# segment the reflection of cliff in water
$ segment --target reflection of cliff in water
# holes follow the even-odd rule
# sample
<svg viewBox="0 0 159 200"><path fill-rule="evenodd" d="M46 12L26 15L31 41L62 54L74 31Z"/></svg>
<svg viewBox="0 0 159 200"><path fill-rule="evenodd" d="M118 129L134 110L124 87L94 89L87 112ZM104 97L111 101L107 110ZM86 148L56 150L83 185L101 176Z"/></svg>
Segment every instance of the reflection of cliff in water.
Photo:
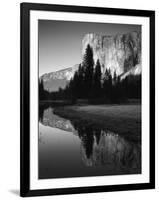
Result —
<svg viewBox="0 0 159 200"><path fill-rule="evenodd" d="M122 170L128 173L140 173L141 171L141 151L140 146L131 143L127 141L123 138L118 135L111 132L107 132L102 130L101 131L97 130L93 130L92 133L94 134L87 133L80 136L81 138L82 143L81 148L81 156L83 161L85 165L90 166L107 166L105 165L111 166L112 170L115 169Z"/></svg>
<svg viewBox="0 0 159 200"><path fill-rule="evenodd" d="M46 109L38 109L40 110L39 113L39 120L43 125L52 127L57 128L70 132L75 132L75 130L73 126L70 121L70 120L65 119L54 114L53 112L53 108L50 107Z"/></svg>
<svg viewBox="0 0 159 200"><path fill-rule="evenodd" d="M120 136L117 134L91 126L87 124L82 124L77 122L75 123L61 117L53 113L53 107L48 107L44 109L44 108L39 109L39 119L41 123L45 126L49 126L51 127L60 129L75 134L79 139L81 144L80 151L81 157L80 155L80 160L82 159L83 164L88 167L95 167L102 166L110 171L112 171L121 174L121 172L129 174L130 173L141 173L141 144L136 144L126 140L125 138ZM63 148L61 145L61 149Z"/></svg>

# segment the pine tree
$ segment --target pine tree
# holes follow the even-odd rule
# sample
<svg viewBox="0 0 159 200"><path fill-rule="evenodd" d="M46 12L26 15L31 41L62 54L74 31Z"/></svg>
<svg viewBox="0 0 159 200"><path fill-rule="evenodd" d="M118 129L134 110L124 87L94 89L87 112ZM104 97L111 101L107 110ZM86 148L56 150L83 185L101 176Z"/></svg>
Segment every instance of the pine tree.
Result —
<svg viewBox="0 0 159 200"><path fill-rule="evenodd" d="M40 100L44 100L45 98L45 92L44 88L43 79L40 80L39 78L39 98Z"/></svg>
<svg viewBox="0 0 159 200"><path fill-rule="evenodd" d="M117 81L117 76L116 71L114 71L113 80L113 84L115 85Z"/></svg>
<svg viewBox="0 0 159 200"><path fill-rule="evenodd" d="M99 58L96 63L95 70L93 78L93 90L92 88L93 93L93 97L96 98L100 97L101 95L101 66L99 60Z"/></svg>
<svg viewBox="0 0 159 200"><path fill-rule="evenodd" d="M78 92L78 96L79 98L83 98L84 94L83 94L84 80L84 70L82 65L80 64L77 72L78 76L78 86L77 90Z"/></svg>
<svg viewBox="0 0 159 200"><path fill-rule="evenodd" d="M84 73L84 90L85 96L86 98L90 98L92 89L93 79L93 68L94 64L93 55L93 51L89 44L87 46L83 60L83 64L81 65L83 65Z"/></svg>
<svg viewBox="0 0 159 200"><path fill-rule="evenodd" d="M106 69L105 75L103 83L103 91L104 95L103 93L104 98L108 99L106 100L109 101L110 101L112 97L112 77L110 69L108 69L110 70Z"/></svg>

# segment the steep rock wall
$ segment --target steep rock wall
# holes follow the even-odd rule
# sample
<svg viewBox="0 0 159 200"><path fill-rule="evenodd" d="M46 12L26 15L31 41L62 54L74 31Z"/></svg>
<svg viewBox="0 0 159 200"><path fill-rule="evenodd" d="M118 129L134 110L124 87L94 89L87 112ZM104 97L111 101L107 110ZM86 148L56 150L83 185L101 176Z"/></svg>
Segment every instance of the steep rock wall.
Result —
<svg viewBox="0 0 159 200"><path fill-rule="evenodd" d="M104 73L106 69L110 69L113 74L115 70L118 76L119 75L120 75L127 72L128 71L133 67L137 65L141 65L141 32L132 32L130 33L121 35L111 36L104 36L93 33L86 34L83 39L82 42L82 55L86 54L85 53L85 50L88 44L92 47L93 51L93 53L95 64L97 60L98 58L102 67L102 72Z"/></svg>

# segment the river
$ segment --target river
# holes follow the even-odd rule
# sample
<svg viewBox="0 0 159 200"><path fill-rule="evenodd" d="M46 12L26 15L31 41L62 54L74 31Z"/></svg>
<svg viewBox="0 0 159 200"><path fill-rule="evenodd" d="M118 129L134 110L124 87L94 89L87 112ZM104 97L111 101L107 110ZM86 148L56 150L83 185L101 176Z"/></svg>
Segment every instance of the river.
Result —
<svg viewBox="0 0 159 200"><path fill-rule="evenodd" d="M71 121L54 114L54 107L41 106L39 110L39 135L38 150L39 177L40 179L57 178L75 177L94 176L113 175L128 174L137 174L141 173L141 147L134 143L128 141L116 133L112 132L108 130L98 129L84 124L78 123L75 124Z"/></svg>

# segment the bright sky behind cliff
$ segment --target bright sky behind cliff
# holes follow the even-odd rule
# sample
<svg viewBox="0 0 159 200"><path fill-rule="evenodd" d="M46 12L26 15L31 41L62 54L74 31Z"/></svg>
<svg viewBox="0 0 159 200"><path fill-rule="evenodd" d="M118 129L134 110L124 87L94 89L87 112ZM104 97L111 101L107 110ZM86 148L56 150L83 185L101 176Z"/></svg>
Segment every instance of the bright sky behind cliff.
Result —
<svg viewBox="0 0 159 200"><path fill-rule="evenodd" d="M42 74L47 73L74 66L76 64L80 63L82 59L81 55L82 47L82 40L86 33L95 33L103 35L114 35L119 34L128 33L132 31L136 31L141 30L141 26L139 25L112 24L106 23L75 22L63 21L43 20L39 20L38 26L39 28L39 76L44 75Z"/></svg>

